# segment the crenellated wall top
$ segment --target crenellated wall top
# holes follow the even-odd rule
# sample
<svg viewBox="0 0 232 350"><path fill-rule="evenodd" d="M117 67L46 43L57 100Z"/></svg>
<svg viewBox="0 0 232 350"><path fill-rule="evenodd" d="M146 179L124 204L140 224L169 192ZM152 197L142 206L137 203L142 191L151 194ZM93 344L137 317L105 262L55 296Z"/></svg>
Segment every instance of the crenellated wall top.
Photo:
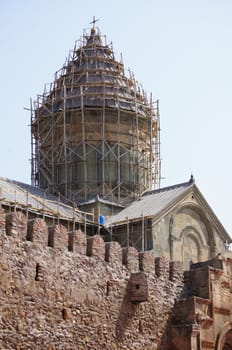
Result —
<svg viewBox="0 0 232 350"><path fill-rule="evenodd" d="M84 255L96 259L103 261L112 265L117 262L116 266L120 264L126 267L126 269L132 273L140 271L148 273L153 273L158 277L173 280L183 272L181 264L170 262L164 258L155 258L153 251L149 251L139 252L133 247L122 248L119 243L115 241L109 242L104 242L103 238L99 235L87 236L81 230L69 231L61 224L50 226L41 218L27 219L25 214L19 211L8 213L1 210L0 215L0 233L2 238L10 236L18 243L27 241L32 242L36 253L36 249L44 249L51 248L59 254L67 252Z"/></svg>

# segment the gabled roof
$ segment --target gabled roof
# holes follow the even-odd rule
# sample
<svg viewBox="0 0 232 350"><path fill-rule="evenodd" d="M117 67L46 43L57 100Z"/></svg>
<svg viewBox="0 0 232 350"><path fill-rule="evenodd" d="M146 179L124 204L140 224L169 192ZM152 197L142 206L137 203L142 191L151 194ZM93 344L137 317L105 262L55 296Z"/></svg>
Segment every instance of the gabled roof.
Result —
<svg viewBox="0 0 232 350"><path fill-rule="evenodd" d="M76 221L81 219L81 214L77 209L74 216L74 208L66 204L61 201L55 196L48 194L44 191L36 187L27 184L1 177L0 178L0 204L10 206L14 205L18 208L24 208L28 207L30 212L38 213L42 215L55 217L59 216L60 219L69 220L73 220L74 217Z"/></svg>
<svg viewBox="0 0 232 350"><path fill-rule="evenodd" d="M107 224L117 224L125 222L129 220L134 220L139 219L142 217L147 218L156 216L171 204L175 202L180 196L186 192L186 190L192 187L194 183L191 179L189 182L179 184L172 186L167 187L148 192L141 197L140 199L133 202L126 208L119 213L111 217L107 220Z"/></svg>
<svg viewBox="0 0 232 350"><path fill-rule="evenodd" d="M194 191L194 196L197 200L199 204L204 210L212 223L217 229L220 233L221 237L229 242L232 242L231 238L199 190L195 184L193 177L191 175L190 181L172 186L167 187L148 192L143 195L140 199L133 202L126 208L119 213L111 217L107 220L106 225L107 226L113 225L114 226L126 224L128 221L138 221L144 218L150 218L154 221L158 222L162 216L167 214L171 210L184 198Z"/></svg>

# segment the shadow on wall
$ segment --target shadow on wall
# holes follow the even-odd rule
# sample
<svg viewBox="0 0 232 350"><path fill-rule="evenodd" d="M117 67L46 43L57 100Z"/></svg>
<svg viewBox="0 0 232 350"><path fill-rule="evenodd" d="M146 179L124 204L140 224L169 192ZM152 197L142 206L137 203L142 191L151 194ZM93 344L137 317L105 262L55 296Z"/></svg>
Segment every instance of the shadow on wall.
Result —
<svg viewBox="0 0 232 350"><path fill-rule="evenodd" d="M148 288L147 277L144 272L138 272L136 273L131 273L130 278L127 285L125 295L122 302L120 309L119 316L116 325L116 336L119 342L123 338L125 331L129 325L135 315L137 310L140 303L148 300Z"/></svg>
<svg viewBox="0 0 232 350"><path fill-rule="evenodd" d="M171 345L170 332L170 328L172 324L172 314L168 317L167 324L164 332L161 337L160 343L157 349L158 350L178 350L172 343Z"/></svg>
<svg viewBox="0 0 232 350"><path fill-rule="evenodd" d="M122 341L126 330L133 318L138 308L139 304L135 302L131 302L131 278L128 282L125 295L122 302L120 310L118 319L116 325L116 337L118 341Z"/></svg>

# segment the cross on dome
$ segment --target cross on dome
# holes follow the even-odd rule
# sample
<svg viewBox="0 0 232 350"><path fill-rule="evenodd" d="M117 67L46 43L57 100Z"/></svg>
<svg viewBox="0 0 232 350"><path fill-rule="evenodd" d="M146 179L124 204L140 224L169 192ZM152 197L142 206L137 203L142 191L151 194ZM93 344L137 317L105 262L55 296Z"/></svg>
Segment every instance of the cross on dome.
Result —
<svg viewBox="0 0 232 350"><path fill-rule="evenodd" d="M95 24L98 20L99 22L99 19L96 19L94 15L93 17L93 21L89 23L92 24L93 24L93 28L95 29Z"/></svg>

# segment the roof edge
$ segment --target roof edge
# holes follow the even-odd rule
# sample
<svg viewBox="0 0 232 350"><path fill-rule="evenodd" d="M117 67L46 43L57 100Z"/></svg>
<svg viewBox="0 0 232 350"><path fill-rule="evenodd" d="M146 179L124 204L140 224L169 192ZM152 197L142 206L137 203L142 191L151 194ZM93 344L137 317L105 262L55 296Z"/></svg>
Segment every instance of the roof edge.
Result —
<svg viewBox="0 0 232 350"><path fill-rule="evenodd" d="M80 206L87 205L95 203L100 203L109 205L122 208L123 209L126 207L121 204L107 200L103 198L102 198L98 195L96 196L95 197L85 201L81 202L78 203L78 207Z"/></svg>
<svg viewBox="0 0 232 350"><path fill-rule="evenodd" d="M186 187L186 188L195 184L195 181L193 177L191 176L190 180L187 182L180 183L178 184L165 187L164 187L150 191L144 193L143 196L159 193L166 191L171 190L182 187Z"/></svg>

